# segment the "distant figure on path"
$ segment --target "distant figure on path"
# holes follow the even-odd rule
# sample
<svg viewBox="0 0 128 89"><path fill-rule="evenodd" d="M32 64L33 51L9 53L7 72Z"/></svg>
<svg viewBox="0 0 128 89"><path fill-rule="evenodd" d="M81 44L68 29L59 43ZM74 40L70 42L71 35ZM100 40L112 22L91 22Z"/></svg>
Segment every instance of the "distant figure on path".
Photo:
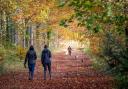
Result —
<svg viewBox="0 0 128 89"><path fill-rule="evenodd" d="M72 49L69 45L68 49L68 53L71 57L71 53Z"/></svg>
<svg viewBox="0 0 128 89"><path fill-rule="evenodd" d="M36 53L33 46L30 46L30 47L26 55L26 57L24 62L24 66L26 69L26 64L28 61L29 74L29 80L33 80L34 72L35 65L37 57Z"/></svg>
<svg viewBox="0 0 128 89"><path fill-rule="evenodd" d="M47 45L45 45L43 51L42 50L41 61L44 68L44 80L46 80L46 73L48 67L48 69L50 78L51 80L51 51L49 50Z"/></svg>

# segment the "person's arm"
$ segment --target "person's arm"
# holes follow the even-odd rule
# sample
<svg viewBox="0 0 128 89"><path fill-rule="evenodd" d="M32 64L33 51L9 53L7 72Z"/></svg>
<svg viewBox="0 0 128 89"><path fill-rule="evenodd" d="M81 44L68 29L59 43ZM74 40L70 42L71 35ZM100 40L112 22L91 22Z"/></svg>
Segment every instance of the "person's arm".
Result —
<svg viewBox="0 0 128 89"><path fill-rule="evenodd" d="M43 60L44 56L43 58L44 55L42 50L41 58L41 62L43 65Z"/></svg>
<svg viewBox="0 0 128 89"><path fill-rule="evenodd" d="M28 60L28 52L27 52L24 63L24 67L26 68L26 64Z"/></svg>
<svg viewBox="0 0 128 89"><path fill-rule="evenodd" d="M34 57L35 55L35 61L37 58L36 52L35 51Z"/></svg>
<svg viewBox="0 0 128 89"><path fill-rule="evenodd" d="M51 52L49 49L49 58L51 58L52 57Z"/></svg>

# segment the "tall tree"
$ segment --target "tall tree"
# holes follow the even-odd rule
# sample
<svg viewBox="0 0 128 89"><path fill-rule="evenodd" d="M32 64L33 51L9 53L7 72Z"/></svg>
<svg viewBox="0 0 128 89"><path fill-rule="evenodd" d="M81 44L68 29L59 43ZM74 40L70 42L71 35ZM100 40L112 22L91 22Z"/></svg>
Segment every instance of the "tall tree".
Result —
<svg viewBox="0 0 128 89"><path fill-rule="evenodd" d="M1 23L0 26L1 24L0 28L1 26L0 32L1 30L1 42L6 41L6 42L10 40L9 39L11 39L10 42L12 39L13 32L11 30L11 26L10 26L12 22L12 18L11 17L15 11L16 9L16 2L13 0L5 0L7 1L1 0L0 3L0 9L1 15L0 20L1 18L0 23Z"/></svg>

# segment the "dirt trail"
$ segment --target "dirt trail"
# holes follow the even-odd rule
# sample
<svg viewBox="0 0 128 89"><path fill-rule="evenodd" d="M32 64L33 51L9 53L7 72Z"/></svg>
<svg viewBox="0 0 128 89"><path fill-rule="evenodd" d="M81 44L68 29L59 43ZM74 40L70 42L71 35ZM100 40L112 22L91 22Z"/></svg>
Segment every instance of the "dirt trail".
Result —
<svg viewBox="0 0 128 89"><path fill-rule="evenodd" d="M98 71L93 69L91 60L84 54L80 51L78 50L74 50L72 56L66 55L65 52L63 52L55 53L52 58L52 78L50 81L48 76L47 75L47 80L43 80L43 69L40 60L37 61L35 69L34 80L30 81L29 79L28 81L28 73L26 69L26 71L22 71L11 73L4 75L0 76L0 89L112 89L113 83L113 82L112 78L99 72Z"/></svg>

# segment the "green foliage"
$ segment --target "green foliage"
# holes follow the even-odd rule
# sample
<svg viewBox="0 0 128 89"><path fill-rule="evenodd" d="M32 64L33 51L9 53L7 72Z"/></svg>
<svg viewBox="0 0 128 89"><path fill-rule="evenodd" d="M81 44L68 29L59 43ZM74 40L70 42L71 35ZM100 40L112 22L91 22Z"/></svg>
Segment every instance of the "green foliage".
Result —
<svg viewBox="0 0 128 89"><path fill-rule="evenodd" d="M121 74L116 75L115 79L116 79L118 87L116 88L121 89L127 89L128 87L128 76L120 73Z"/></svg>
<svg viewBox="0 0 128 89"><path fill-rule="evenodd" d="M5 51L4 47L0 46L0 63L3 59L4 60L5 55Z"/></svg>
<svg viewBox="0 0 128 89"><path fill-rule="evenodd" d="M78 20L78 26L84 26L88 28L88 30L92 31L96 33L102 30L106 30L105 24L106 25L110 24L114 27L112 28L116 27L116 29L115 30L121 34L122 33L124 33L124 29L120 28L123 27L124 27L125 23L126 22L128 18L126 14L124 13L124 9L125 1L127 5L127 3L125 0L124 2L117 0L119 1L112 1L96 0L68 0L69 1L65 1L65 6L67 6L67 5L71 7L74 11L74 13L71 17L72 20ZM67 21L69 20L65 20L65 24L66 22ZM102 25L102 27L100 26L97 25Z"/></svg>
<svg viewBox="0 0 128 89"><path fill-rule="evenodd" d="M61 20L60 22L60 26L62 26L67 27L68 25L67 24L67 20Z"/></svg>
<svg viewBox="0 0 128 89"><path fill-rule="evenodd" d="M113 35L112 33L108 32L105 36L105 38L103 40L103 44L102 49L103 47L102 51L103 49L103 55L105 55L106 60L116 60L118 63L119 64L115 64L115 66L119 66L123 68L124 72L128 67L128 62L127 58L128 60L127 52L123 43L119 42L118 37Z"/></svg>
<svg viewBox="0 0 128 89"><path fill-rule="evenodd" d="M104 59L103 61L104 58L97 55L92 54L88 55L90 56L92 61L92 66L95 67L93 68L102 72L106 72L106 71L108 67L108 65Z"/></svg>
<svg viewBox="0 0 128 89"><path fill-rule="evenodd" d="M27 49L22 47L23 46L18 46L17 48L17 52L16 50L18 57L21 59L19 60L24 60L26 55Z"/></svg>
<svg viewBox="0 0 128 89"><path fill-rule="evenodd" d="M9 14L15 12L17 6L16 5L16 0L5 0L7 1L3 0L0 0L0 11L5 12Z"/></svg>
<svg viewBox="0 0 128 89"><path fill-rule="evenodd" d="M52 32L52 29L49 28L48 30L49 30L47 33L47 39L50 40Z"/></svg>
<svg viewBox="0 0 128 89"><path fill-rule="evenodd" d="M32 33L24 33L31 28L33 31L33 27L34 29L38 29L39 28L34 28L34 26L38 26L36 25L44 23L48 24L48 20L50 12L50 6L46 5L46 2L45 4L41 1L40 0L36 1L30 0L19 0L21 1L13 0L0 0L0 31L0 40L2 44L3 45L7 47L13 43L18 44L22 44L24 48L25 47L28 47L30 45L28 41L32 40L33 38L30 39ZM42 26L41 30L43 28Z"/></svg>
<svg viewBox="0 0 128 89"><path fill-rule="evenodd" d="M127 72L128 68L128 57L126 48L123 43L118 41L118 35L116 35L116 36L109 32L107 32L107 35L106 33L104 40L103 38L102 50L103 50L102 52L105 59L106 63L108 63L109 67L109 71L116 76L115 79L117 82L118 89L126 89L128 86L127 87L128 81L127 82L128 77L127 74L128 70Z"/></svg>
<svg viewBox="0 0 128 89"><path fill-rule="evenodd" d="M102 72L105 72L108 66L108 65L105 60L102 59L105 59L101 56L94 54L93 54L91 49L87 47L86 47L83 49L82 50L88 57L89 55L90 60L91 58L93 68Z"/></svg>
<svg viewBox="0 0 128 89"><path fill-rule="evenodd" d="M61 7L63 7L65 4L65 0L59 0L58 2L58 6Z"/></svg>
<svg viewBox="0 0 128 89"><path fill-rule="evenodd" d="M0 63L0 75L11 71L16 71L20 69L21 71L23 68L23 61L20 61L18 56L17 55L16 48L12 47L8 48L0 47L0 55L2 52L3 58L2 62L1 60Z"/></svg>

